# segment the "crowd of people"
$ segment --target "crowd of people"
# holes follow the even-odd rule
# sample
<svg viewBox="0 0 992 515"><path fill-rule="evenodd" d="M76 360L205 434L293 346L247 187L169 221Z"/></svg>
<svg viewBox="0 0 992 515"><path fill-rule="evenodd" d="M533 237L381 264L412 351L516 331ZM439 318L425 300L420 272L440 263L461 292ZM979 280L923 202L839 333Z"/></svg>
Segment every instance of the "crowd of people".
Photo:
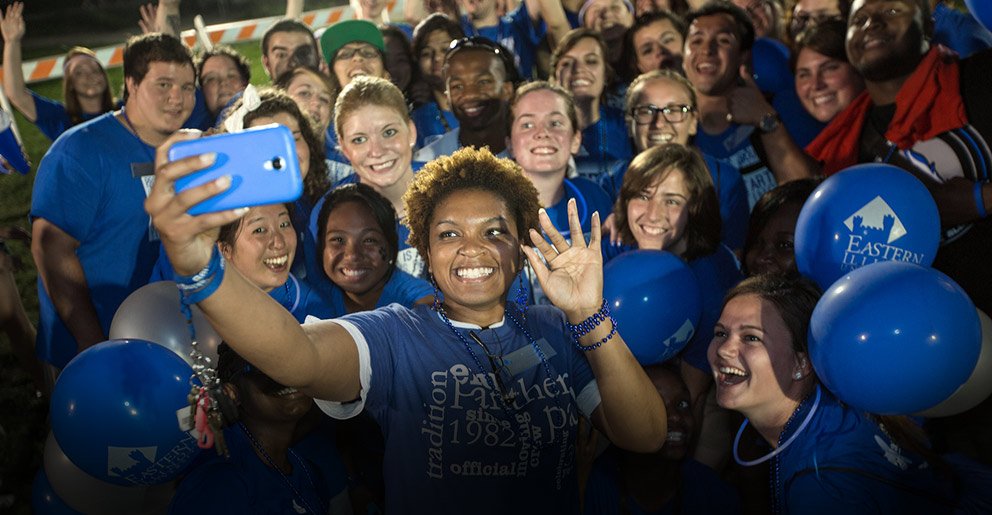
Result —
<svg viewBox="0 0 992 515"><path fill-rule="evenodd" d="M31 249L38 272L39 321L25 317L0 243L0 322L40 391L49 391L72 357L105 340L116 310L130 294L151 281L174 280L224 339L216 372L237 412L223 429L231 456L209 455L178 478L171 513L208 509L249 513L838 513L949 513L979 502L961 486L955 464L992 465L987 404L939 421L865 413L844 404L817 380L805 338L820 289L798 273L793 247L800 208L821 181L855 163L888 162L921 179L937 203L943 235L934 266L960 284L980 310L992 314L992 221L992 111L983 106L992 69L992 35L967 13L934 0L411 0L391 22L383 0L353 0L355 18L314 29L299 21L299 1L260 40L265 78L252 80L248 59L222 44L193 53L179 38L179 0L163 0L141 11L144 34L126 41L119 101L95 52L78 46L64 56L63 99L47 99L28 88L20 70L24 4L15 1L2 12L4 87L12 105L53 141L37 168L31 205ZM605 262L637 249L664 250L684 260L701 285L703 311L695 334L680 355L664 364L637 362L603 298ZM173 142L274 123L292 132L304 187L296 201L190 216L189 207L232 186L228 177L177 194L175 180L212 164L216 155L167 160ZM791 55L780 84L754 75L771 44Z"/></svg>

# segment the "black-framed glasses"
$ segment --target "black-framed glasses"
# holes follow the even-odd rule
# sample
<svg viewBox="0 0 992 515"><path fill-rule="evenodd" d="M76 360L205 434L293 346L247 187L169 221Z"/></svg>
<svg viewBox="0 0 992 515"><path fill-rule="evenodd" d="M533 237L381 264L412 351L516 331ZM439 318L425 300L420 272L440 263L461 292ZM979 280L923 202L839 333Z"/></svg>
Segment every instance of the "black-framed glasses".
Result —
<svg viewBox="0 0 992 515"><path fill-rule="evenodd" d="M694 107L682 104L670 104L663 107L659 107L654 105L642 105L634 107L630 110L630 114L637 124L642 125L646 125L654 123L660 113L667 122L672 123L679 123L685 120L689 114L695 111Z"/></svg>
<svg viewBox="0 0 992 515"><path fill-rule="evenodd" d="M511 389L507 389L503 376L509 377L509 372L502 355L496 355L490 352L488 347L473 331L469 331L470 338L477 343L483 350L490 364L496 384L497 388L505 406L509 407L513 406L517 396L517 392Z"/></svg>
<svg viewBox="0 0 992 515"><path fill-rule="evenodd" d="M334 56L334 61L352 59L356 54L365 59L369 60L377 58L381 58L379 51L374 47L370 45L362 45L360 46L342 47Z"/></svg>

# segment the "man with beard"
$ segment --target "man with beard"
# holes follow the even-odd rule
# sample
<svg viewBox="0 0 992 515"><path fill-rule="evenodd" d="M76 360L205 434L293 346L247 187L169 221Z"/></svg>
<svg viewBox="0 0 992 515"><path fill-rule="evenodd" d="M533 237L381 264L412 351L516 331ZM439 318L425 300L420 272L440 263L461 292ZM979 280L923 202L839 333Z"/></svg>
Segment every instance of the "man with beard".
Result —
<svg viewBox="0 0 992 515"><path fill-rule="evenodd" d="M754 39L754 30L746 12L726 1L715 1L687 15L683 66L686 76L697 90L699 126L694 142L703 153L727 162L740 170L748 195L748 205L752 207L762 195L780 183L813 176L817 166L794 142L776 111L759 90L748 69L747 64Z"/></svg>
<svg viewBox="0 0 992 515"><path fill-rule="evenodd" d="M419 150L413 156L414 161L426 162L441 156L451 155L461 147L472 146L477 148L488 147L495 155L505 151L510 119L509 105L514 89L513 79L516 74L512 67L512 61L506 50L483 38L466 38L453 43L446 57L443 72L447 95L453 112L459 123L459 127L451 130L439 139Z"/></svg>
<svg viewBox="0 0 992 515"><path fill-rule="evenodd" d="M937 204L943 230L942 245L932 266L946 273L965 289L978 308L988 313L992 308L992 271L987 265L992 259L992 224L986 218L987 206L992 206L992 187L987 184L992 173L992 156L988 146L992 139L992 116L987 81L992 74L992 53L984 51L962 61L942 46L929 43L932 27L928 0L856 0L852 5L846 44L849 61L865 77L866 91L852 102L806 150L824 165L824 173L831 174L856 163L885 161L913 173L929 188Z"/></svg>
<svg viewBox="0 0 992 515"><path fill-rule="evenodd" d="M40 358L57 368L63 368L78 352L105 340L116 310L131 292L146 284L159 253L159 240L142 205L151 186L155 148L183 126L194 105L195 71L190 51L179 39L154 32L128 41L123 52L125 91L123 108L76 126L63 134L50 148L39 165L32 196L31 217L33 221L32 253L39 272L38 288L40 312L36 350Z"/></svg>

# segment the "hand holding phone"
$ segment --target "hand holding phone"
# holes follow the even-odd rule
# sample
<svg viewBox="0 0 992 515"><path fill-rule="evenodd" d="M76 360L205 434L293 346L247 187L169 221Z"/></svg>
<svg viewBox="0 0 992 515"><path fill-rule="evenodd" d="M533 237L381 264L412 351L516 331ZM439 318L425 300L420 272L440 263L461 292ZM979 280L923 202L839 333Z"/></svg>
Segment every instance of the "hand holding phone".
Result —
<svg viewBox="0 0 992 515"><path fill-rule="evenodd" d="M245 207L294 201L300 197L303 187L294 138L288 128L277 124L270 124L235 133L225 133L196 139L177 142L168 151L169 162L196 155L214 152L217 157L212 166L177 179L175 185L176 193L210 182L226 175L231 176L231 186L226 190L191 207L188 211L190 216Z"/></svg>

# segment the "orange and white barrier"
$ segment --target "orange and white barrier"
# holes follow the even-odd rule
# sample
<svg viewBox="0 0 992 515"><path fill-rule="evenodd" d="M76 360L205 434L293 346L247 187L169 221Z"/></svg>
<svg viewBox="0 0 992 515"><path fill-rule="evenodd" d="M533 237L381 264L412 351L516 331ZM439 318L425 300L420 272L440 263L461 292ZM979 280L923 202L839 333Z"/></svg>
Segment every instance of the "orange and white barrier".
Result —
<svg viewBox="0 0 992 515"><path fill-rule="evenodd" d="M206 33L213 44L228 44L249 41L260 40L268 28L283 18L281 15L263 18L206 26ZM24 62L22 68L26 83L33 83L63 77L63 56L59 55ZM344 19L354 18L354 11L349 5L304 12L300 21L316 30L325 27ZM107 68L121 66L123 61L123 43L117 45L94 49L98 60ZM181 36L188 47L193 47L198 43L195 29L182 31ZM396 8L402 10L402 0L391 0L386 7L392 14Z"/></svg>

